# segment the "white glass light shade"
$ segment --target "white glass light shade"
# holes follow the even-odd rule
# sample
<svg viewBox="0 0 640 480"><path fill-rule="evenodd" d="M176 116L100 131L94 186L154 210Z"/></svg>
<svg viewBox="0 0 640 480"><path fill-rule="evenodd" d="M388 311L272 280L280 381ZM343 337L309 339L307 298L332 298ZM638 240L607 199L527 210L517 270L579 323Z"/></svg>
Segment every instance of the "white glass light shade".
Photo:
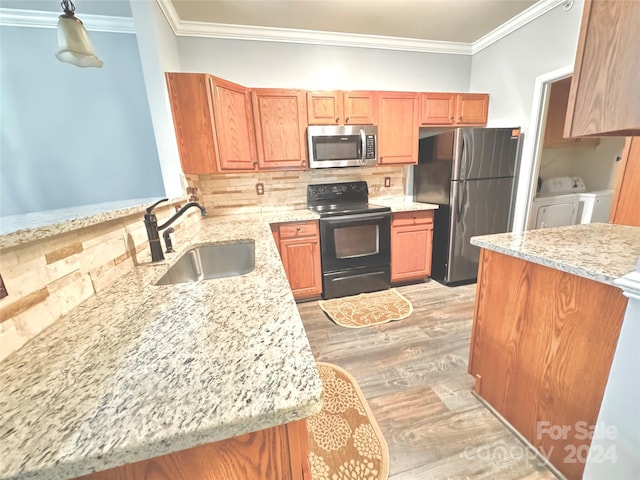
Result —
<svg viewBox="0 0 640 480"><path fill-rule="evenodd" d="M70 63L79 67L94 67L98 68L102 67L103 62L96 54L87 32L80 20L73 16L65 15L60 15L57 27L59 51L56 53L56 57L59 61Z"/></svg>

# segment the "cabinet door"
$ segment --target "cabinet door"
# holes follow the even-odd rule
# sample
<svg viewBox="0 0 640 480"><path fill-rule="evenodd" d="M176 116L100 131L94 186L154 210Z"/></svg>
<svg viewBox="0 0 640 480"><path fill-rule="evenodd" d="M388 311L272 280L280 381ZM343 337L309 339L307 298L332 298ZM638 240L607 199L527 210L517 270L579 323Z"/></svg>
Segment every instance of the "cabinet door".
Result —
<svg viewBox="0 0 640 480"><path fill-rule="evenodd" d="M368 91L351 91L343 93L344 117L344 124L350 124L361 125L370 124L377 125L377 97L376 92Z"/></svg>
<svg viewBox="0 0 640 480"><path fill-rule="evenodd" d="M420 123L423 125L450 125L455 122L456 106L456 101L457 95L449 93L420 93Z"/></svg>
<svg viewBox="0 0 640 480"><path fill-rule="evenodd" d="M459 94L457 98L457 102L456 125L487 125L489 94Z"/></svg>
<svg viewBox="0 0 640 480"><path fill-rule="evenodd" d="M305 134L307 114L305 96L303 92L294 90L264 89L252 90L253 112L255 126L259 169L304 169L307 164Z"/></svg>
<svg viewBox="0 0 640 480"><path fill-rule="evenodd" d="M391 281L394 282L423 279L431 275L433 228L433 211L422 211L418 212L405 212L393 214L391 237Z"/></svg>
<svg viewBox="0 0 640 480"><path fill-rule="evenodd" d="M543 145L546 148L557 148L579 146L589 146L596 147L599 143L599 139L595 138L564 138L564 131L567 107L571 83L571 77L555 82L551 86L545 124L544 142Z"/></svg>
<svg viewBox="0 0 640 480"><path fill-rule="evenodd" d="M322 277L320 261L320 254L319 243L317 237L303 237L287 239L281 238L280 243L280 250L284 267L295 299L317 296L321 294L322 290Z"/></svg>
<svg viewBox="0 0 640 480"><path fill-rule="evenodd" d="M379 154L379 164L417 164L419 135L418 97L417 93L395 92L380 92L378 98L378 114L379 125L378 132Z"/></svg>
<svg viewBox="0 0 640 480"><path fill-rule="evenodd" d="M638 24L640 26L640 1L600 0L587 0L584 6L565 128L565 135L569 137L589 135L601 135L636 136L640 135L640 90L638 83L638 75L640 64Z"/></svg>
<svg viewBox="0 0 640 480"><path fill-rule="evenodd" d="M182 169L185 174L208 174L217 172L216 163L212 111L212 101L209 88L207 84L207 75L186 73L167 73L166 77L180 158Z"/></svg>
<svg viewBox="0 0 640 480"><path fill-rule="evenodd" d="M252 119L250 99L246 88L216 77L210 77L210 81L213 97L215 128L216 133L215 137L217 149L218 166L220 170L254 170L257 165L254 130Z"/></svg>
<svg viewBox="0 0 640 480"><path fill-rule="evenodd" d="M337 124L342 121L342 99L337 91L330 92L307 92L308 125L322 125Z"/></svg>

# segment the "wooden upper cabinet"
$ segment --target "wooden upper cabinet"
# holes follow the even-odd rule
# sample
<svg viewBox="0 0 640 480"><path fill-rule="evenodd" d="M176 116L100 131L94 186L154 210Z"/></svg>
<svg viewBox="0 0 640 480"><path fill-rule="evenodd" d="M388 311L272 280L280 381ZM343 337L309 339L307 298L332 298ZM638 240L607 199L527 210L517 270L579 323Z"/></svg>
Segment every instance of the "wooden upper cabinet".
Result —
<svg viewBox="0 0 640 480"><path fill-rule="evenodd" d="M308 123L310 125L353 124L375 124L377 120L377 111L376 96L375 92L369 91L350 91L346 92L334 91L317 91L315 92L307 92L307 101Z"/></svg>
<svg viewBox="0 0 640 480"><path fill-rule="evenodd" d="M215 142L219 170L254 170L257 165L257 156L255 146L255 137L252 117L250 97L246 88L225 80L211 76L210 83L213 94L213 107L215 127Z"/></svg>
<svg viewBox="0 0 640 480"><path fill-rule="evenodd" d="M184 73L167 73L166 75L177 140L183 172L187 174L206 174L227 171L235 171L254 170L257 164L250 100L246 89L241 86L206 74Z"/></svg>
<svg viewBox="0 0 640 480"><path fill-rule="evenodd" d="M579 146L596 146L600 143L598 138L564 138L564 132L565 120L571 82L571 77L555 82L551 86L545 124L545 129L543 145L546 148L557 148Z"/></svg>
<svg viewBox="0 0 640 480"><path fill-rule="evenodd" d="M420 123L423 125L451 125L455 123L456 107L456 94L448 93L420 93Z"/></svg>
<svg viewBox="0 0 640 480"><path fill-rule="evenodd" d="M640 84L639 80L640 64L639 46L640 42L640 1L600 0L587 0L584 6L565 128L565 136L599 135L636 136L640 135Z"/></svg>
<svg viewBox="0 0 640 480"><path fill-rule="evenodd" d="M322 125L338 124L342 122L342 99L340 93L336 91L330 91L326 92L307 92L307 102L308 122L311 126L317 124Z"/></svg>
<svg viewBox="0 0 640 480"><path fill-rule="evenodd" d="M420 93L420 122L422 125L437 126L446 126L450 125L463 126L481 126L486 125L488 116L488 107L489 95L483 94L435 93Z"/></svg>
<svg viewBox="0 0 640 480"><path fill-rule="evenodd" d="M255 89L251 91L252 99L259 169L305 169L307 164L306 141L305 131L307 122L307 113L305 93L299 90L269 89Z"/></svg>
<svg viewBox="0 0 640 480"><path fill-rule="evenodd" d="M213 134L214 130L213 123L211 92L209 88L207 74L166 73L166 77L182 169L185 174L202 174L215 173L217 169L216 158Z"/></svg>
<svg viewBox="0 0 640 480"><path fill-rule="evenodd" d="M362 125L370 124L373 125L377 124L377 92L371 91L348 91L343 93L343 111L345 124Z"/></svg>
<svg viewBox="0 0 640 480"><path fill-rule="evenodd" d="M481 126L486 125L488 116L489 94L457 94L456 117L456 125L477 125Z"/></svg>
<svg viewBox="0 0 640 480"><path fill-rule="evenodd" d="M413 92L378 92L378 164L416 164L418 159L419 127L419 115L418 94Z"/></svg>

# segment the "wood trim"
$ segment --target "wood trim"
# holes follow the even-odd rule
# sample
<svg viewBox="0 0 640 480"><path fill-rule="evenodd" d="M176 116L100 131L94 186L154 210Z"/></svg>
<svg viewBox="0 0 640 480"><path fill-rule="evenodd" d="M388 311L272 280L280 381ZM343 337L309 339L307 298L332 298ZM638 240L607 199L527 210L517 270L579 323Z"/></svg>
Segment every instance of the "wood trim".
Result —
<svg viewBox="0 0 640 480"><path fill-rule="evenodd" d="M625 146L623 153L623 164L619 168L617 183L612 202L612 206L609 219L611 223L640 227L640 137L628 137Z"/></svg>

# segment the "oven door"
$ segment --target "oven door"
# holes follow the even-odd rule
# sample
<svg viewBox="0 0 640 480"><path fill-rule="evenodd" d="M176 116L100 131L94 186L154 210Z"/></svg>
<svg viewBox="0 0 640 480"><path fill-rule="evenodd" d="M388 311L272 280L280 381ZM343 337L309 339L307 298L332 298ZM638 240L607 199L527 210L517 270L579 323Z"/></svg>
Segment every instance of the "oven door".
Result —
<svg viewBox="0 0 640 480"><path fill-rule="evenodd" d="M320 231L322 266L323 273L382 266L390 266L390 235L391 213L370 213L339 216L320 219Z"/></svg>

